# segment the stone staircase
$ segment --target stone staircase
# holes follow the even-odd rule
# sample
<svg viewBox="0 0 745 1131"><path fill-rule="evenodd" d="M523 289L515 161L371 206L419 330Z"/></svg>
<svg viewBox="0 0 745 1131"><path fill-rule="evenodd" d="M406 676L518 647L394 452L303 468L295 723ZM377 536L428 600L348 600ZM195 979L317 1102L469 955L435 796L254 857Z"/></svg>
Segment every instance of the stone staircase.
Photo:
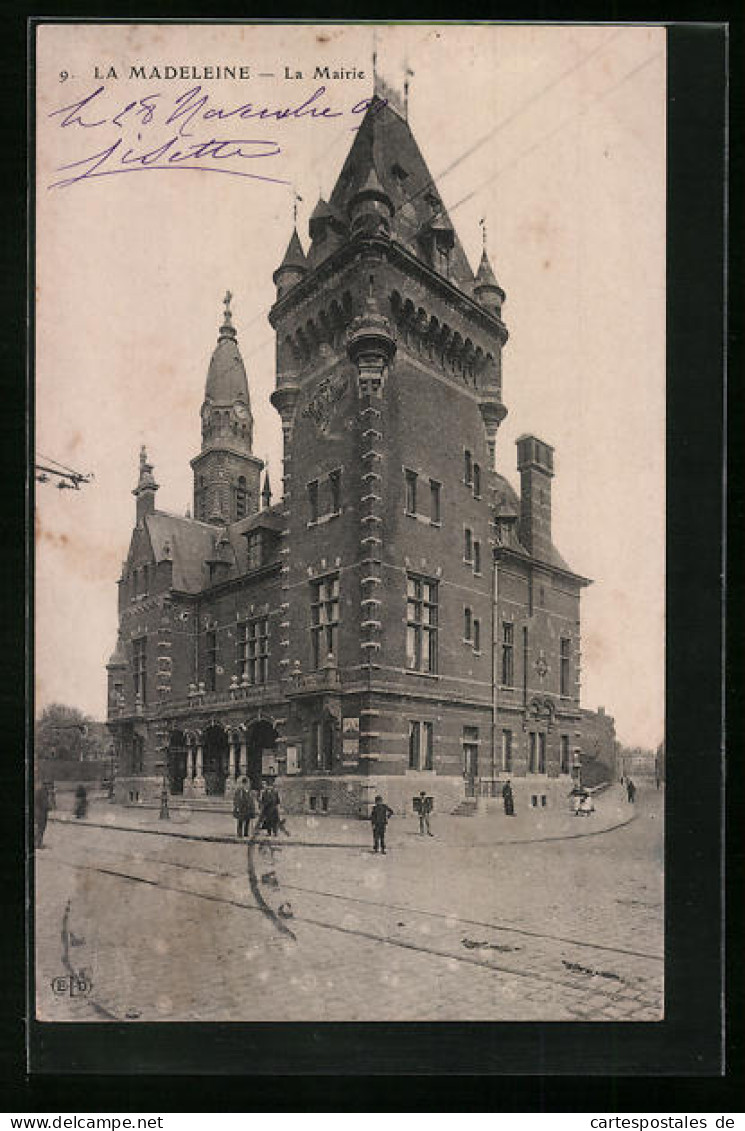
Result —
<svg viewBox="0 0 745 1131"><path fill-rule="evenodd" d="M451 811L451 815L458 816L472 817L476 814L477 808L477 802L476 798L465 798L459 802L457 806Z"/></svg>

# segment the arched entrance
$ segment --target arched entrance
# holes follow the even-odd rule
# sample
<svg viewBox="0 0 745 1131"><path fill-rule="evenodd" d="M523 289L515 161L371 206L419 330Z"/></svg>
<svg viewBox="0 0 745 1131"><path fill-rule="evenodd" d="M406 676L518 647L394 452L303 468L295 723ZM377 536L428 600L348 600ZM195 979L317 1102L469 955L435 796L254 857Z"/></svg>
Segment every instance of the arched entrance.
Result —
<svg viewBox="0 0 745 1131"><path fill-rule="evenodd" d="M259 719L248 726L246 738L247 752L247 772L252 788L260 790L264 771L264 756L275 750L278 736L274 727L268 719Z"/></svg>
<svg viewBox="0 0 745 1131"><path fill-rule="evenodd" d="M187 756L186 737L182 731L173 731L170 737L167 755L167 767L168 789L171 794L182 794L184 790L184 782L187 771Z"/></svg>
<svg viewBox="0 0 745 1131"><path fill-rule="evenodd" d="M229 754L227 733L219 726L215 725L207 728L204 733L203 740L203 773L206 794L210 796L223 796L228 769L228 760Z"/></svg>

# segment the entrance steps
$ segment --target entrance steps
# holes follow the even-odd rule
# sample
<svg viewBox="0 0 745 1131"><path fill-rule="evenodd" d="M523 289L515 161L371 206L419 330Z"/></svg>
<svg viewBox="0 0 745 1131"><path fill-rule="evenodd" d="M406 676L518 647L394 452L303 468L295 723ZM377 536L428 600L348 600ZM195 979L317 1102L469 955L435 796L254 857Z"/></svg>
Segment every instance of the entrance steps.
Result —
<svg viewBox="0 0 745 1131"><path fill-rule="evenodd" d="M476 798L465 798L451 811L451 815L458 816L473 817L476 813L478 804Z"/></svg>

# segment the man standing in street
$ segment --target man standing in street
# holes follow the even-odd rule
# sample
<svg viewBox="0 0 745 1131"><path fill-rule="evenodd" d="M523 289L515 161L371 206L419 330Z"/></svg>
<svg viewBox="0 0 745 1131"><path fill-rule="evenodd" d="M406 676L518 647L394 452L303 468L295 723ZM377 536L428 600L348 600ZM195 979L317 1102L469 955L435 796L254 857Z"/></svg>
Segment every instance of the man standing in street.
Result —
<svg viewBox="0 0 745 1131"><path fill-rule="evenodd" d="M628 802L632 804L635 802L636 788L631 778L628 778L626 786Z"/></svg>
<svg viewBox="0 0 745 1131"><path fill-rule="evenodd" d="M430 816L433 806L433 798L427 796L425 791L421 790L416 806L419 818L419 828L420 836L426 834L430 836L435 835L431 832L430 821Z"/></svg>
<svg viewBox="0 0 745 1131"><path fill-rule="evenodd" d="M372 826L374 847L373 850L376 854L380 848L382 854L386 854L385 841L385 831L389 817L393 815L393 811L388 805L384 803L382 798L379 794L375 799L375 803L372 809L370 818Z"/></svg>
<svg viewBox="0 0 745 1131"><path fill-rule="evenodd" d="M515 815L514 810L514 798L510 780L507 780L503 787L502 792L505 816L511 816Z"/></svg>
<svg viewBox="0 0 745 1131"><path fill-rule="evenodd" d="M251 821L255 814L253 799L248 788L247 778L242 777L233 797L233 814L237 822L237 837L249 837Z"/></svg>

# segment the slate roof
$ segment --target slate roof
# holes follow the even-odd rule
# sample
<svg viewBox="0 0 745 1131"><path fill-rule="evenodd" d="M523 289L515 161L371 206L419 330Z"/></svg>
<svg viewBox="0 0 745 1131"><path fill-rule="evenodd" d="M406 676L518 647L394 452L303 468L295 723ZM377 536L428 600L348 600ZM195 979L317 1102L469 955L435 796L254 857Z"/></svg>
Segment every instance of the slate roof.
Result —
<svg viewBox="0 0 745 1131"><path fill-rule="evenodd" d="M238 347L234 327L225 324L221 329L219 338L211 359L206 382L205 397L220 405L231 405L238 400L243 400L248 406L250 403L246 370Z"/></svg>
<svg viewBox="0 0 745 1131"><path fill-rule="evenodd" d="M379 110L375 104L367 111L344 163L329 201L330 210L348 218L348 205L357 191L375 185L376 193L381 187L395 208L391 224L391 238L401 243L418 258L426 262L422 241L422 237L434 220L439 227L453 228L426 163L407 123L389 103ZM475 278L456 233L450 257L449 276L453 282L469 289ZM311 248L314 261L325 257L322 243L318 249Z"/></svg>

